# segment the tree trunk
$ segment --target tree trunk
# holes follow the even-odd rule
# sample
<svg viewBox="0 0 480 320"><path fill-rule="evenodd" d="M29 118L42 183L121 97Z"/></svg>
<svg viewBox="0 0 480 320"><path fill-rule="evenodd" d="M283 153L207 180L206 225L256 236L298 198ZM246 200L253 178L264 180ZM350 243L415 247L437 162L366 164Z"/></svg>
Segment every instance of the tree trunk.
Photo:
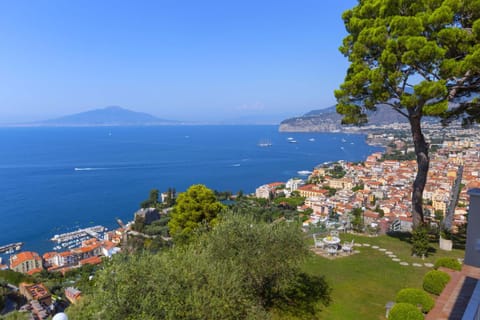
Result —
<svg viewBox="0 0 480 320"><path fill-rule="evenodd" d="M410 114L409 118L416 156L417 166L417 172L415 180L413 184L412 197L412 208L413 228L415 229L424 224L423 203L423 193L427 180L427 176L429 168L429 156L428 151L429 147L425 140L421 126L421 114Z"/></svg>

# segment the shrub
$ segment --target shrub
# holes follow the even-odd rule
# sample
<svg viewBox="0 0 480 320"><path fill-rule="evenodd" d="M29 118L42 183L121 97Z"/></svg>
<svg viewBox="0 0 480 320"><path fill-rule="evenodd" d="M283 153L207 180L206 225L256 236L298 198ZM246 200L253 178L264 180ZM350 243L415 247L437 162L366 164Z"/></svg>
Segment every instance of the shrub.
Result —
<svg viewBox="0 0 480 320"><path fill-rule="evenodd" d="M422 312L425 313L429 312L434 306L435 302L433 298L426 292L420 289L414 288L406 288L401 290L397 293L396 300L397 303L409 303L413 305L418 305L418 304L422 306Z"/></svg>
<svg viewBox="0 0 480 320"><path fill-rule="evenodd" d="M390 311L389 314L388 319L391 320L422 320L425 318L424 317L422 313L415 305L408 303L396 303Z"/></svg>
<svg viewBox="0 0 480 320"><path fill-rule="evenodd" d="M444 272L436 270L432 270L425 275L423 281L423 286L424 290L428 292L436 295L440 295L446 285L449 281L450 279L450 275Z"/></svg>
<svg viewBox="0 0 480 320"><path fill-rule="evenodd" d="M437 269L440 267L443 267L448 268L454 270L460 271L462 267L461 263L457 260L453 258L450 258L446 257L444 258L439 258L435 263L434 268Z"/></svg>
<svg viewBox="0 0 480 320"><path fill-rule="evenodd" d="M429 240L428 231L426 227L419 227L412 232L412 254L418 256L427 256L429 248L430 248Z"/></svg>

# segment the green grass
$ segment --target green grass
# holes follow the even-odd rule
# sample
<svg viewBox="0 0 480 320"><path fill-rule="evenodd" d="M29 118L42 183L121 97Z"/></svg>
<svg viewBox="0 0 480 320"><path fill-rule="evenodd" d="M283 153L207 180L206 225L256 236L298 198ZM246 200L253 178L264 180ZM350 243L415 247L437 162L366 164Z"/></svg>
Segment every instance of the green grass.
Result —
<svg viewBox="0 0 480 320"><path fill-rule="evenodd" d="M393 252L400 259L409 263L409 266L402 266L397 262L393 262L385 253L370 247L355 247L360 253L331 260L318 256L311 257L305 264L305 270L310 273L325 276L332 289L332 303L321 312L319 319L339 320L350 319L360 320L385 319L385 304L389 301L394 301L396 294L400 289L408 287L421 288L424 274L433 269L425 267L411 267L412 262L423 263L428 262L433 263L440 257L464 257L464 252L460 250L454 250L450 252L439 250L437 245L432 242L432 253L424 260L411 256L411 246L407 238L386 236L372 237L365 237L357 235L346 234L341 236L342 241L354 238L356 243L366 243L379 246Z"/></svg>

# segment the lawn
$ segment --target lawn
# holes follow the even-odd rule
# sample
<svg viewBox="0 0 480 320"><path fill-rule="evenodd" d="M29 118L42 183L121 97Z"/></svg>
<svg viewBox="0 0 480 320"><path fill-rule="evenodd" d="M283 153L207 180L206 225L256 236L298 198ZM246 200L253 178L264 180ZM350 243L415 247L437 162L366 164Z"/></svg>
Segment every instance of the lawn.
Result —
<svg viewBox="0 0 480 320"><path fill-rule="evenodd" d="M401 289L407 287L421 288L424 274L432 269L425 267L415 267L410 264L415 262L422 264L426 262L434 263L439 257L464 257L464 252L460 250L454 250L450 252L438 250L438 245L432 243L432 253L425 260L410 256L411 246L407 239L400 237L381 236L375 237L367 237L356 235L346 234L341 236L342 240L355 239L355 243L367 243L373 246L378 246L394 253L401 260L409 263L409 266L403 266L393 261L383 252L371 247L355 247L360 253L331 260L318 256L313 256L305 263L305 270L310 273L325 276L332 289L332 303L321 312L320 319L338 320L351 319L360 320L385 319L385 304L389 301L394 301L396 293Z"/></svg>

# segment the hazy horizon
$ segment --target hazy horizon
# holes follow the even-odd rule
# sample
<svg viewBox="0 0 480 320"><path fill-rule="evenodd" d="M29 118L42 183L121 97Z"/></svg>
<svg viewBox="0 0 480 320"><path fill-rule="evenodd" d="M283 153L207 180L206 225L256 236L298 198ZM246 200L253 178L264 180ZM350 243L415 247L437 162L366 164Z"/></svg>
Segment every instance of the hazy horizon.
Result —
<svg viewBox="0 0 480 320"><path fill-rule="evenodd" d="M0 124L39 121L115 105L134 111L149 113L160 118L183 121L229 122L244 119L262 119L272 123L316 109L329 107L335 103L333 91L342 82L348 63L338 50L346 33L341 16L342 12L356 4L353 0L336 3L312 1L307 0L281 3L274 1L244 1L240 3L217 1L189 1L179 2L155 1L127 2L107 0L102 2L20 1L0 3L0 66L2 73L0 80Z"/></svg>

